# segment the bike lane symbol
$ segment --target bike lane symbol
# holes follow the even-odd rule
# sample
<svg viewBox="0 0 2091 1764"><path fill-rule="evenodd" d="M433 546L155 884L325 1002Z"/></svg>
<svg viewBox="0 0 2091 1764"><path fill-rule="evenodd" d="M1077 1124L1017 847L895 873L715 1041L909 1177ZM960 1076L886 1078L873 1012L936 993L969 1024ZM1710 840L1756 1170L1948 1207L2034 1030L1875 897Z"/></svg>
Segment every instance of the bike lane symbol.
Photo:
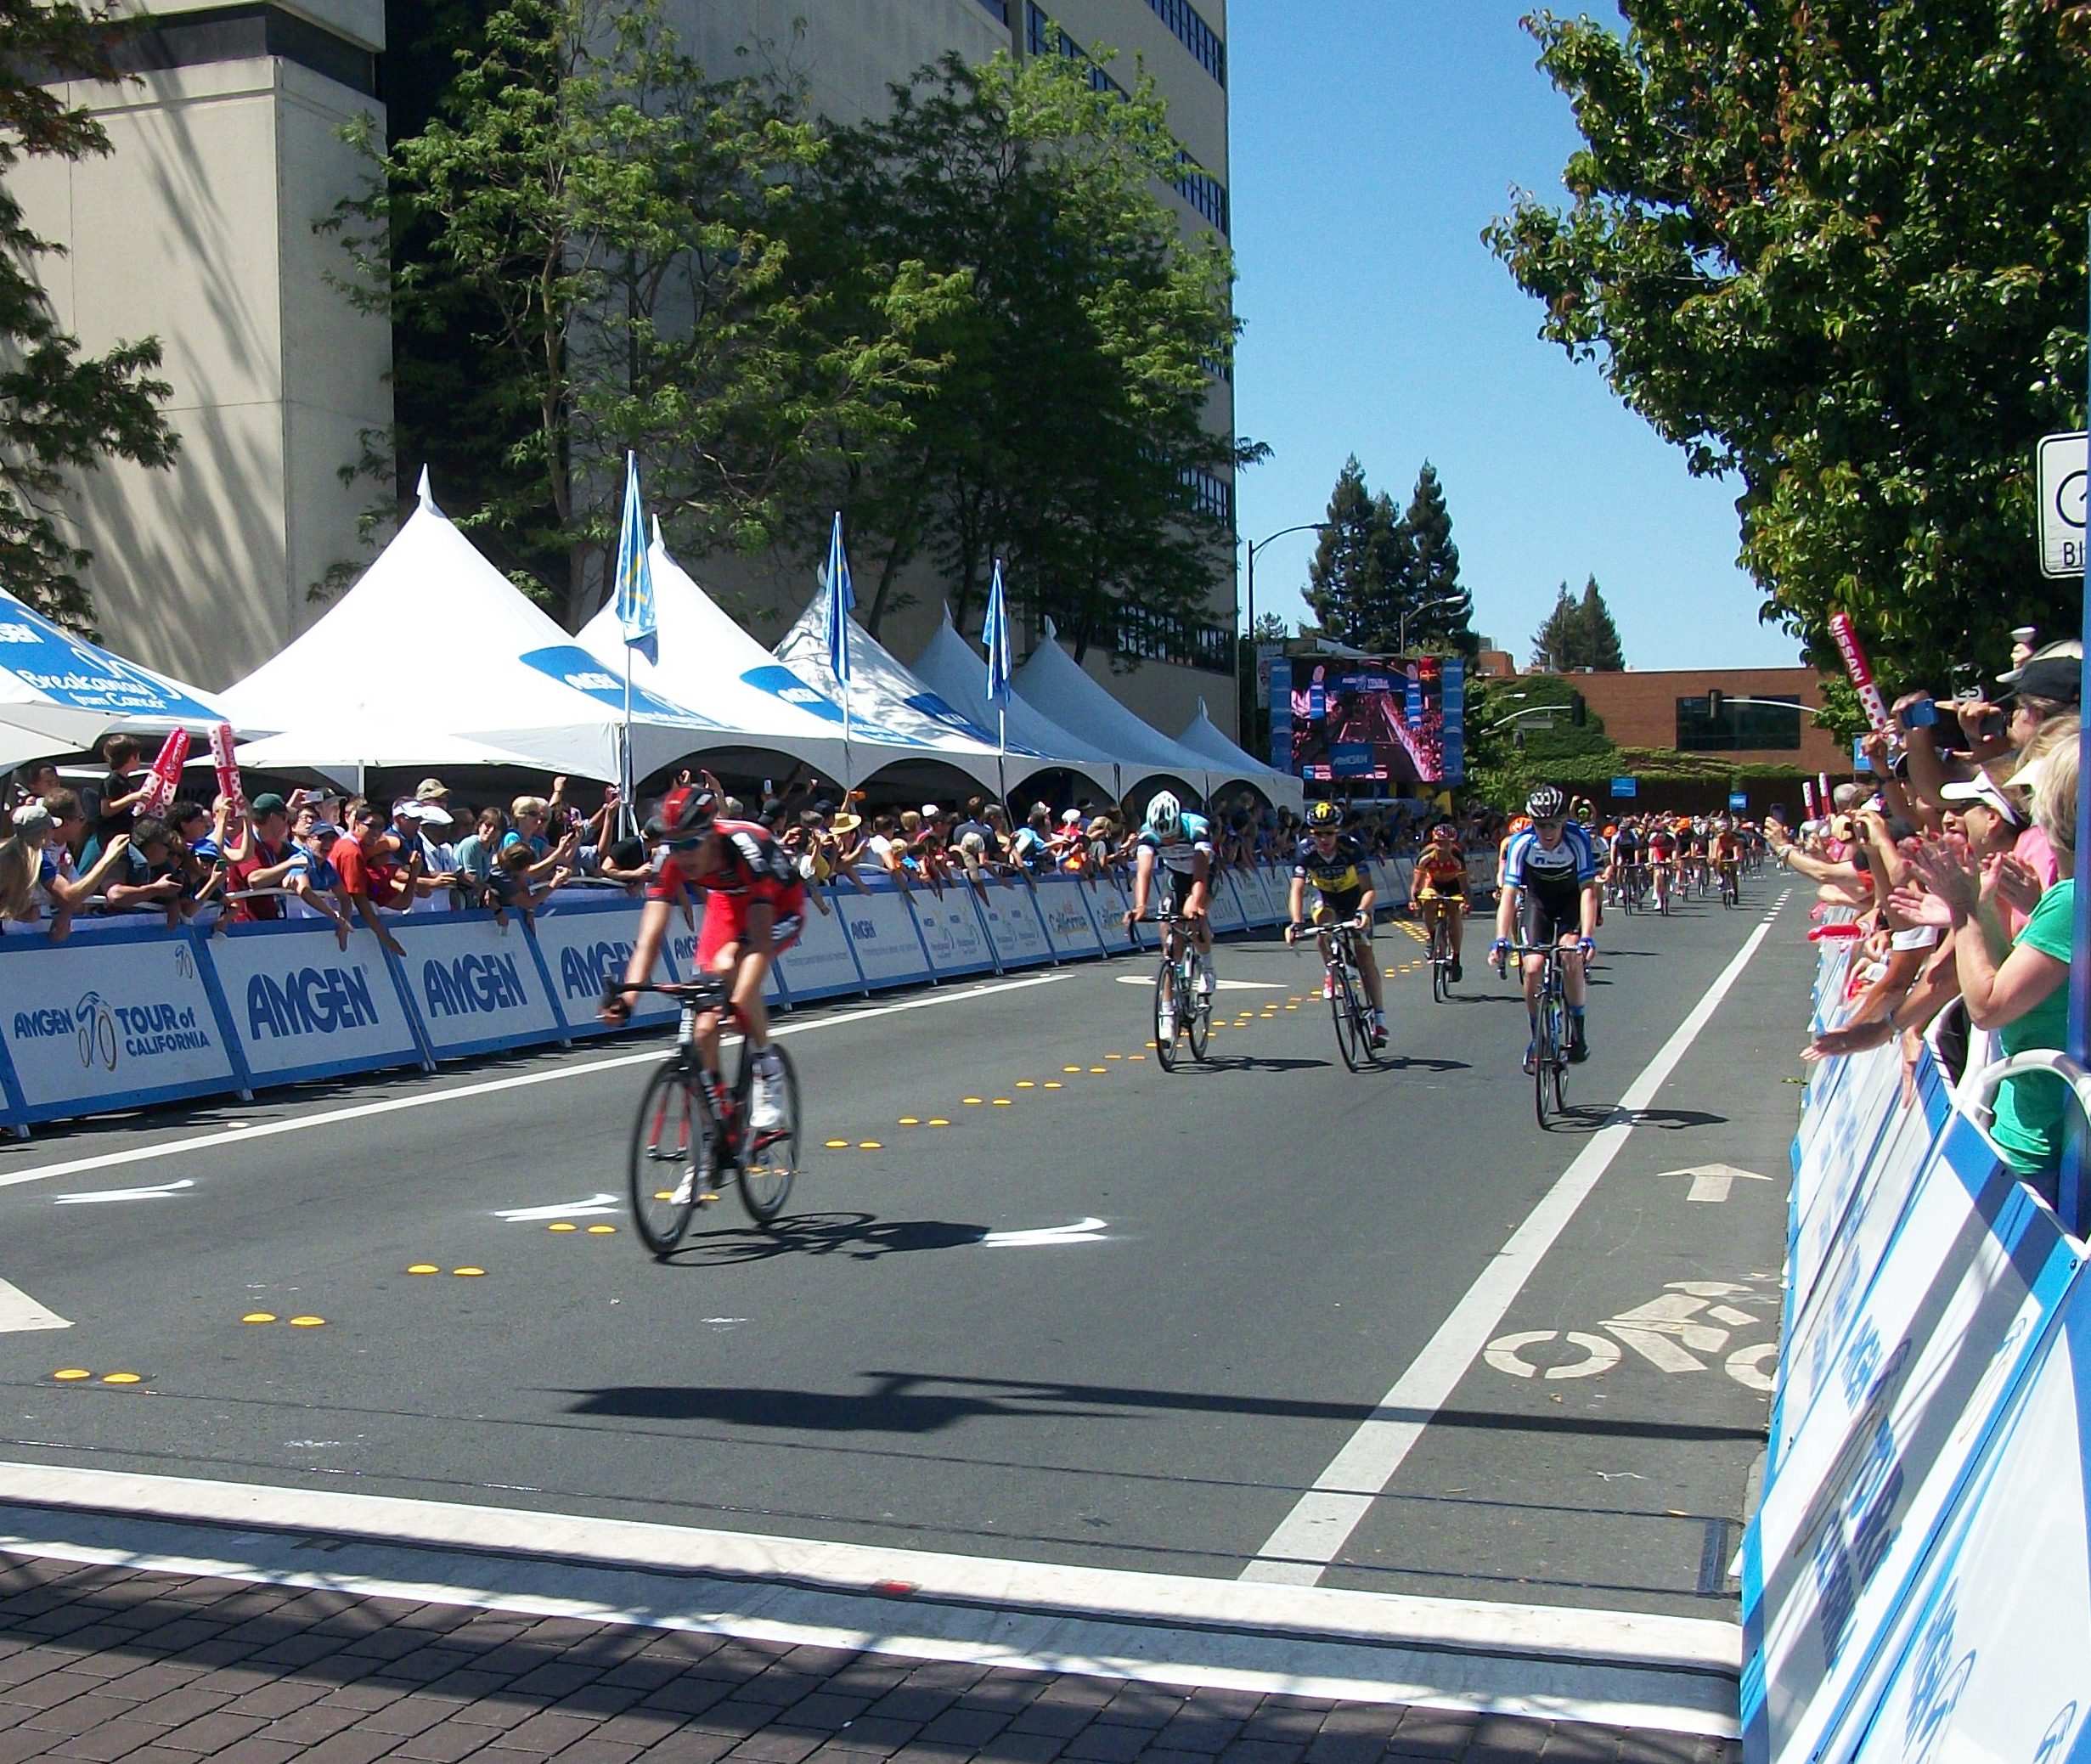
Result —
<svg viewBox="0 0 2091 1764"><path fill-rule="evenodd" d="M1736 1305L1756 1296L1750 1288L1717 1281L1671 1282L1659 1295L1598 1324L1598 1331L1528 1330L1500 1336L1486 1345L1482 1356L1493 1369L1519 1378L1575 1379L1601 1375L1620 1363L1626 1349L1667 1375L1703 1372L1717 1364L1727 1375L1750 1389L1768 1393L1773 1387L1770 1372L1778 1349L1776 1341L1730 1347L1737 1334L1763 1321ZM1558 1340L1580 1350L1581 1357L1547 1367L1528 1356L1528 1351Z"/></svg>

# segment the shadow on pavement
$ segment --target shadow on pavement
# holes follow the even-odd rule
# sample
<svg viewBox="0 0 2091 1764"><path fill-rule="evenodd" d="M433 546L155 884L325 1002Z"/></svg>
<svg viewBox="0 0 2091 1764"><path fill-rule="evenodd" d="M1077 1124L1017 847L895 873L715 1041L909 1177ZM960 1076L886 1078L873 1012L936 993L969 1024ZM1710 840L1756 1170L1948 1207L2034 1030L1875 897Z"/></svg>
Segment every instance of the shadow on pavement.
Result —
<svg viewBox="0 0 2091 1764"><path fill-rule="evenodd" d="M882 1220L870 1213L802 1214L781 1219L768 1229L744 1226L724 1228L689 1240L667 1260L673 1265L712 1266L772 1260L781 1256L843 1254L860 1260L977 1245L988 1235L989 1227L979 1224L918 1220Z"/></svg>

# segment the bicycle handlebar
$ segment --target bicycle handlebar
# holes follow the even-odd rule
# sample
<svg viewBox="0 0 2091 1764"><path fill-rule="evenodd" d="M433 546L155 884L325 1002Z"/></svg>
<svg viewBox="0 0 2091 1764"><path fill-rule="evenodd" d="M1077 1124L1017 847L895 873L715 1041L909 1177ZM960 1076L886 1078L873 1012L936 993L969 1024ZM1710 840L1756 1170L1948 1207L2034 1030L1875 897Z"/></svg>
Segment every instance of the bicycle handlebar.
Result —
<svg viewBox="0 0 2091 1764"><path fill-rule="evenodd" d="M657 994L685 1002L700 1004L717 1004L726 1000L730 989L723 979L702 978L676 983L635 983L609 979L604 983L600 1002L606 1006L614 1005L630 994Z"/></svg>

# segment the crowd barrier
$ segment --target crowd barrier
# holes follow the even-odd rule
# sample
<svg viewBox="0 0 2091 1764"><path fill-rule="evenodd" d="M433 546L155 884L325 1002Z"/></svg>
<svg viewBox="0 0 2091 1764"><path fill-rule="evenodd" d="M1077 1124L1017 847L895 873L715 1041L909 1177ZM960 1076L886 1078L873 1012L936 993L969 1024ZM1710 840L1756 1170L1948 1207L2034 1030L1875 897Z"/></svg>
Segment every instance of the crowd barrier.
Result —
<svg viewBox="0 0 2091 1764"><path fill-rule="evenodd" d="M2091 1278L2080 1274L2085 1248L2001 1161L1985 1131L1993 1066L1953 1085L1928 1049L1907 1090L1898 1051L1891 1046L1816 1066L1794 1147L1782 1344L1762 1496L1741 1553L1745 1661L1740 1707L1747 1764L1975 1759L2070 1764L2091 1752ZM1850 945L1825 944L1816 987L1815 1022L1835 1023L1845 1004Z"/></svg>
<svg viewBox="0 0 2091 1764"><path fill-rule="evenodd" d="M393 955L361 927L341 948L331 925L315 920L171 931L158 918L76 921L69 938L0 937L0 1124L21 1133L36 1122L407 1066L431 1069L440 1060L612 1034L595 1017L605 979L623 975L636 940L640 903L575 890L553 899L530 923L478 910L401 916L387 922L403 953ZM1121 922L1130 901L1118 878L1060 875L902 889L886 877L820 888L799 942L775 964L769 995L786 1005L1121 954L1137 945ZM1226 872L1214 888L1215 926L1222 932L1270 927L1286 916L1289 872L1270 865ZM696 960L696 928L679 918L662 955L668 978L687 978ZM1406 860L1374 866L1382 903L1406 901ZM675 1014L672 1002L647 995L634 1014L636 1026L657 1025Z"/></svg>

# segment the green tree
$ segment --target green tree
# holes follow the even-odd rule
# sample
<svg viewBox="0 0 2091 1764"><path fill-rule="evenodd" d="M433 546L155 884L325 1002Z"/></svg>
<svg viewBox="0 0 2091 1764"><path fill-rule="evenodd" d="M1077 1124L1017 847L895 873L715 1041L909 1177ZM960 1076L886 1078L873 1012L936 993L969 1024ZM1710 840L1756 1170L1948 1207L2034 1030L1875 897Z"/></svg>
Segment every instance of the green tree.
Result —
<svg viewBox="0 0 2091 1764"><path fill-rule="evenodd" d="M763 549L778 538L845 434L866 446L900 416L898 395L929 383L936 367L910 341L954 290L906 263L872 288L856 284L845 327L833 291L795 278L787 238L791 212L826 147L789 98L747 80L709 81L661 22L659 0L511 0L463 37L454 77L425 127L386 149L369 116L347 131L375 164L371 189L331 217L354 262L351 293L393 316L404 428L388 449L407 466L431 459L447 487L459 467L471 524L503 549L512 575L578 626L605 594L626 448L641 453L650 502L686 549ZM391 476L381 454L364 463Z"/></svg>
<svg viewBox="0 0 2091 1764"><path fill-rule="evenodd" d="M1564 212L1527 197L1485 234L1523 288L1547 304L1541 334L1602 369L1619 397L1686 453L1694 472L1739 476L1742 558L1764 593L1763 615L1804 638L1810 661L1835 666L1826 618L1842 606L1890 682L1937 678L1954 659L1997 665L2015 623L2075 629L2078 588L2037 577L2031 448L2040 433L2083 424L2087 214L2091 211L2091 64L2083 7L2048 0L1620 0L1627 31L1541 12L1529 20L1547 74L1571 100L1584 144L1568 161Z"/></svg>
<svg viewBox="0 0 2091 1764"><path fill-rule="evenodd" d="M811 218L825 235L883 263L919 258L933 273L965 279L965 296L922 334L944 365L934 388L904 400L908 420L837 478L832 499L856 537L866 619L873 627L899 604L900 572L919 554L935 558L961 624L984 600L993 559L1002 557L1012 595L1082 651L1130 617L1166 621L1201 616L1233 545L1231 506L1206 488L1263 451L1213 433L1203 420L1213 372L1232 354L1229 256L1216 240L1186 240L1156 187L1178 168L1163 104L1145 79L1130 94L1099 87L1073 57L1049 55L970 66L954 56L919 71L882 118L836 133Z"/></svg>
<svg viewBox="0 0 2091 1764"><path fill-rule="evenodd" d="M1581 628L1582 658L1580 665L1601 672L1622 671L1626 665L1620 634L1592 574L1588 578L1576 611Z"/></svg>
<svg viewBox="0 0 2091 1764"><path fill-rule="evenodd" d="M114 456L158 469L172 465L178 442L159 409L172 389L152 375L161 358L156 339L123 342L95 357L62 328L36 272L37 262L63 250L31 228L16 195L0 183L0 583L20 599L76 628L92 630L91 598L77 575L92 562L92 552L70 538L60 507L70 476ZM64 0L0 0L0 174L31 158L83 159L111 150L105 132L87 110L69 104L66 81L113 82L120 77L110 59L109 13Z"/></svg>
<svg viewBox="0 0 2091 1764"><path fill-rule="evenodd" d="M1382 610L1382 589L1388 546L1382 510L1369 491L1361 464L1354 454L1341 468L1327 508L1324 527L1310 564L1305 597L1323 634L1356 648L1372 649Z"/></svg>
<svg viewBox="0 0 2091 1764"><path fill-rule="evenodd" d="M1408 623L1410 645L1431 645L1471 657L1479 652L1479 642L1470 628L1473 600L1459 580L1459 553L1451 538L1451 517L1435 467L1426 460L1421 467L1404 524L1414 559L1413 571L1404 586L1405 603L1414 614Z"/></svg>
<svg viewBox="0 0 2091 1764"><path fill-rule="evenodd" d="M1586 627L1580 606L1563 581L1559 585L1555 603L1547 617L1532 637L1531 667L1535 671L1556 673L1573 671L1585 664L1582 660L1586 645Z"/></svg>

